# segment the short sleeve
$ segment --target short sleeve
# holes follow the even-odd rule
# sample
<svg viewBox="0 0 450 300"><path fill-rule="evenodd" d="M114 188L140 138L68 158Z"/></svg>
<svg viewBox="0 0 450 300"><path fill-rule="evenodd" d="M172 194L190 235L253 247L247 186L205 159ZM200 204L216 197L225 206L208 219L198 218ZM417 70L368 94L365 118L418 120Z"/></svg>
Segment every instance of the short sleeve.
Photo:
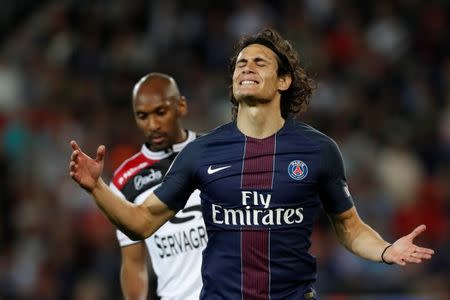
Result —
<svg viewBox="0 0 450 300"><path fill-rule="evenodd" d="M199 152L198 147L194 147L195 141L187 145L176 157L165 176L161 185L154 191L155 195L171 209L175 211L178 211L184 207L189 197L196 188L195 171L195 167L198 160Z"/></svg>
<svg viewBox="0 0 450 300"><path fill-rule="evenodd" d="M330 140L328 143L324 144L321 152L322 158L322 175L320 178L320 197L325 211L329 214L338 214L347 210L353 206L353 200L349 191L345 174L343 159L338 147L334 141Z"/></svg>

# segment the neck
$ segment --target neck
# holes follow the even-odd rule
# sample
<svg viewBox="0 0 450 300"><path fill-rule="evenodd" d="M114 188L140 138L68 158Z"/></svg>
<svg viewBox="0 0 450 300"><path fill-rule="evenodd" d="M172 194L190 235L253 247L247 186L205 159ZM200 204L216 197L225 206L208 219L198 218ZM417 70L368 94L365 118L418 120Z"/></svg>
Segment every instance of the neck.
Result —
<svg viewBox="0 0 450 300"><path fill-rule="evenodd" d="M270 136L274 134L282 128L285 122L281 115L280 106L279 101L272 101L267 103L260 103L256 105L248 105L247 103L241 102L239 105L237 117L237 127L243 134L250 137L262 139Z"/></svg>
<svg viewBox="0 0 450 300"><path fill-rule="evenodd" d="M187 138L188 134L187 136L187 131L185 129L181 128L178 130L178 134L175 140L175 143L173 144L176 144L184 142Z"/></svg>

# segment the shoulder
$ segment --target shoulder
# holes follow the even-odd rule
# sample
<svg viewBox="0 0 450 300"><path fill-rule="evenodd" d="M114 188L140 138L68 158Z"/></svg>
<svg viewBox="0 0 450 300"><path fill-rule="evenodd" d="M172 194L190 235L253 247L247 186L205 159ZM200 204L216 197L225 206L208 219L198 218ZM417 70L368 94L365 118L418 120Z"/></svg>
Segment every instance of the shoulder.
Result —
<svg viewBox="0 0 450 300"><path fill-rule="evenodd" d="M112 178L112 183L119 189L121 189L134 175L139 173L142 170L154 164L156 161L151 159L146 156L140 151L124 161L115 171Z"/></svg>
<svg viewBox="0 0 450 300"><path fill-rule="evenodd" d="M289 125L290 131L295 133L295 134L300 136L310 143L319 147L322 149L332 147L332 148L337 147L336 142L330 137L324 133L311 126L307 124L294 119L286 120L290 123Z"/></svg>
<svg viewBox="0 0 450 300"><path fill-rule="evenodd" d="M205 133L196 133L196 139L192 141L187 145L189 148L193 148L198 149L204 147L210 143L220 139L223 139L225 137L229 137L233 132L234 134L234 127L232 122L218 126L209 132Z"/></svg>
<svg viewBox="0 0 450 300"><path fill-rule="evenodd" d="M234 122L230 122L225 124L220 125L213 129L209 132L203 134L197 139L211 140L222 136L228 134L235 132L235 126Z"/></svg>

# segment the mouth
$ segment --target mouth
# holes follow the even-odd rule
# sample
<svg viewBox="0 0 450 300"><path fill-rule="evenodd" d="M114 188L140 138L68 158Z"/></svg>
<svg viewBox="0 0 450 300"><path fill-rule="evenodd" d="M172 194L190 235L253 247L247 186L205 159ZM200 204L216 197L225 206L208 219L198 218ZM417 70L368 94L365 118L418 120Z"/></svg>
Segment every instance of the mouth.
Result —
<svg viewBox="0 0 450 300"><path fill-rule="evenodd" d="M156 135L151 135L149 138L150 143L155 144L159 144L163 143L166 139L167 138L163 135L159 134L154 134Z"/></svg>
<svg viewBox="0 0 450 300"><path fill-rule="evenodd" d="M258 83L260 82L253 80L241 80L239 84L243 86L247 86L260 84Z"/></svg>

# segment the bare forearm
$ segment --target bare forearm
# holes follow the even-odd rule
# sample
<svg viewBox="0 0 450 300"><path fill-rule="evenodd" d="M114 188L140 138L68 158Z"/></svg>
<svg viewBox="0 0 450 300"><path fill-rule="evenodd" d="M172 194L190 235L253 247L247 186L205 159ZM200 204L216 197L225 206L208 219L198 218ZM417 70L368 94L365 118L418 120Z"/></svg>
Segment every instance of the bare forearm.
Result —
<svg viewBox="0 0 450 300"><path fill-rule="evenodd" d="M121 273L121 284L123 295L126 300L143 300L147 299L148 289L148 280L147 269L143 267L140 268L140 270L134 270L129 268L125 266L122 266Z"/></svg>
<svg viewBox="0 0 450 300"><path fill-rule="evenodd" d="M420 263L424 260L430 259L434 253L434 250L417 246L413 242L414 238L426 230L426 226L422 224L416 228L409 234L400 238L391 245L387 242L374 230L360 219L354 207L340 214L331 216L330 217L339 240L346 248L355 254L363 258L374 261L382 261L389 264L394 263L403 266L412 263Z"/></svg>
<svg viewBox="0 0 450 300"><path fill-rule="evenodd" d="M374 230L369 226L363 222L361 220L354 209L331 218L339 241L351 252L363 258L374 261L381 261L381 255L383 251L389 244Z"/></svg>
<svg viewBox="0 0 450 300"><path fill-rule="evenodd" d="M381 261L381 254L383 251L389 244L388 242L384 241L378 233L365 223L362 223L361 228L358 234L352 238L350 238L345 242L348 244L347 248L353 253L363 258L374 261Z"/></svg>
<svg viewBox="0 0 450 300"><path fill-rule="evenodd" d="M114 225L123 232L133 239L144 239L148 233L148 225L150 222L149 218L143 208L135 205L115 195L108 187L100 177L100 179L96 187L92 190L91 194L97 205Z"/></svg>
<svg viewBox="0 0 450 300"><path fill-rule="evenodd" d="M80 186L91 194L98 206L115 226L134 240L142 240L149 236L154 232L169 219L175 215L175 211L172 210L155 195L151 194L141 205L135 205L115 195L104 182L100 176L102 172L104 161L105 147L99 145L95 159L90 158L81 150L75 141L71 141L71 146L73 150L69 165L70 175Z"/></svg>

